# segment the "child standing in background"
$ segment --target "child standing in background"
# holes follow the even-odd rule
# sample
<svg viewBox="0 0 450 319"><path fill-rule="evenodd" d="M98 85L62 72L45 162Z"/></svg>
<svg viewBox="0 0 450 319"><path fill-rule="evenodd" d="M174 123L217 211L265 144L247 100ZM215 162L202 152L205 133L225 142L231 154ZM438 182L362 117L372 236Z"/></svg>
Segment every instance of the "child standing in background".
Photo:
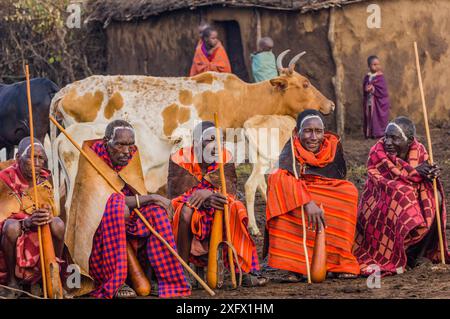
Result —
<svg viewBox="0 0 450 319"><path fill-rule="evenodd" d="M272 51L274 45L273 40L269 37L264 37L259 40L258 45L258 51L252 54L251 55L252 67L252 71L253 77L255 82L259 82L272 79L278 76L276 65L276 60L275 56Z"/></svg>
<svg viewBox="0 0 450 319"><path fill-rule="evenodd" d="M364 134L366 139L371 138L379 138L383 136L389 119L389 115L390 103L386 81L382 70L379 58L376 56L370 56L368 59L368 65L370 72L365 76L363 86L363 94Z"/></svg>

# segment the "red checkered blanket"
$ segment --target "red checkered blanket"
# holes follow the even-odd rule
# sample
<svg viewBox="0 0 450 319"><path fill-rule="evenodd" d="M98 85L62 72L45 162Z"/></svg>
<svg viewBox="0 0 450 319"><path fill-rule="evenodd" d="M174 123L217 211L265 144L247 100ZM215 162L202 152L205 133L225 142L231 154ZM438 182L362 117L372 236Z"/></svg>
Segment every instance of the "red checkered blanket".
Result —
<svg viewBox="0 0 450 319"><path fill-rule="evenodd" d="M366 275L372 272L368 266L377 264L383 274L395 274L400 268L404 271L407 261L406 249L414 245L419 245L432 228L436 213L432 183L422 178L414 168L428 159L428 155L424 146L416 140L411 144L407 162L385 152L382 138L370 150L368 162L368 177L361 198L358 209L359 213L357 228L357 234L354 253L360 264L361 272ZM445 235L446 215L443 189L439 182L439 190L442 196L441 217L446 254L448 259L447 243ZM439 261L439 247L436 239L426 250L426 257L434 261Z"/></svg>
<svg viewBox="0 0 450 319"><path fill-rule="evenodd" d="M125 224L125 195L133 195L126 186L123 194L112 194L107 202L101 222L94 236L92 250L89 260L89 271L94 280L96 288L91 294L99 298L113 298L120 287L125 283L127 276L127 261L126 244L127 238L144 240L143 251L139 252L140 256L143 252L154 271L158 281L158 293L160 297L176 297L190 295L190 288L185 276L181 265L169 251L146 227L138 216L133 211ZM172 231L171 225L166 212L162 207L155 205L147 205L138 209L158 233L176 250L175 242ZM92 148L105 162L110 163L105 147L101 141L94 144Z"/></svg>

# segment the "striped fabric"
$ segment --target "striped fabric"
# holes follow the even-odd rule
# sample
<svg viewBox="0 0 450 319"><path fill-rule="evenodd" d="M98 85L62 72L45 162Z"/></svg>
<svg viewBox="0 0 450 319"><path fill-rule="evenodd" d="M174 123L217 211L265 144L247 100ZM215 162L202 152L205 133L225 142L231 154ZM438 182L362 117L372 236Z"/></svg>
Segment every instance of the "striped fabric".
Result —
<svg viewBox="0 0 450 319"><path fill-rule="evenodd" d="M268 263L272 267L299 273L306 274L306 265L303 244L303 236L301 212L301 206L312 200L319 206L323 204L327 226L326 230L327 268L328 272L359 274L359 266L356 259L351 252L355 234L358 193L354 185L348 181L331 179L310 175L302 175L302 179L297 179L285 170L280 169L268 177L268 198L266 212L267 225L269 233L269 244ZM311 263L315 239L315 233L307 230L307 244L309 260Z"/></svg>
<svg viewBox="0 0 450 319"><path fill-rule="evenodd" d="M247 211L243 203L228 195L230 221L231 241L237 252L239 263L243 272L247 273L259 270L259 266L256 247L247 229L248 221ZM203 246L205 254L200 256L196 256L191 253L190 260L194 265L205 267L207 262L204 257L208 252L209 240L211 233L213 219L214 209L204 210L200 210L194 209L191 226L194 236L194 241L198 241ZM174 237L177 238L180 215L183 205L187 204L185 194L172 201L175 211L173 222ZM224 246L223 255L223 259L226 266L228 262L227 249ZM225 241L225 229L224 227L223 234ZM193 243L194 246L199 243Z"/></svg>

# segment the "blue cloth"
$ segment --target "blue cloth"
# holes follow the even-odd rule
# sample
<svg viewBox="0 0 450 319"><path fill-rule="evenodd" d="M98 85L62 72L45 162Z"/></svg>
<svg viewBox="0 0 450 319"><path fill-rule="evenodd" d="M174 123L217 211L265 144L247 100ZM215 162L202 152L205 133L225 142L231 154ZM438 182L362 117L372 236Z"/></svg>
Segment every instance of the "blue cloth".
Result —
<svg viewBox="0 0 450 319"><path fill-rule="evenodd" d="M253 77L255 82L259 82L272 79L278 76L276 65L276 60L275 56L272 51L264 51L259 53L251 55L252 63L252 67Z"/></svg>

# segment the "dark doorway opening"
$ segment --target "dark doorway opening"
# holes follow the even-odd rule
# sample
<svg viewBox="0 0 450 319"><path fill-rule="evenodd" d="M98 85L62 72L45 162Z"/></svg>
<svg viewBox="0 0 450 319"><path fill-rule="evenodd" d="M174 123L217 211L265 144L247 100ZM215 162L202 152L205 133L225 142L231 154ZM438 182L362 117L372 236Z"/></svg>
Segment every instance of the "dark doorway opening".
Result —
<svg viewBox="0 0 450 319"><path fill-rule="evenodd" d="M240 27L237 21L232 20L228 21L214 21L214 27L218 30L219 38L224 46L231 64L232 72L244 81L249 82L249 74L246 67L243 52L243 48Z"/></svg>

